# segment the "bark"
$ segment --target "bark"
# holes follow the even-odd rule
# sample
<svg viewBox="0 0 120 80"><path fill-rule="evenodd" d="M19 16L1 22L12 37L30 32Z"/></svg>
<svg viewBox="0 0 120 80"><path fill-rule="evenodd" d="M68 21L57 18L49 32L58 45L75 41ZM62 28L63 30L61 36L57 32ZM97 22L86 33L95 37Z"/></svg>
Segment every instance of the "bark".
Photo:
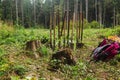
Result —
<svg viewBox="0 0 120 80"><path fill-rule="evenodd" d="M55 49L56 37L56 29L55 31L56 25L56 12L54 12L54 15L53 26L54 24L53 29L53 39L54 37L53 42L53 47L55 51Z"/></svg>
<svg viewBox="0 0 120 80"><path fill-rule="evenodd" d="M70 28L69 23L69 0L67 0L67 24L66 22L67 26L66 24L68 30L67 31L67 44L69 44L69 26Z"/></svg>
<svg viewBox="0 0 120 80"><path fill-rule="evenodd" d="M86 0L86 19L88 22L88 0Z"/></svg>
<svg viewBox="0 0 120 80"><path fill-rule="evenodd" d="M60 16L59 11L59 5L58 8L58 17L57 15L58 19L58 41L59 39L58 45L59 49L61 45L60 46L61 42L60 31L60 18L59 14Z"/></svg>
<svg viewBox="0 0 120 80"><path fill-rule="evenodd" d="M75 22L75 11L73 14L73 22L71 35L71 42L73 43L74 36L74 32Z"/></svg>
<svg viewBox="0 0 120 80"><path fill-rule="evenodd" d="M22 21L22 25L24 25L24 13L23 6L24 8L23 4L24 0L21 0L21 13Z"/></svg>
<svg viewBox="0 0 120 80"><path fill-rule="evenodd" d="M33 0L33 4L34 10L33 8L34 14L34 26L36 26L36 2L37 1Z"/></svg>
<svg viewBox="0 0 120 80"><path fill-rule="evenodd" d="M33 57L33 55L36 59L40 57L39 56L43 55L39 53L41 52L36 51L41 47L41 42L38 40L31 40L33 41L28 41L26 44L26 49L24 50L28 51L26 52L30 54L30 53L34 54L30 56Z"/></svg>
<svg viewBox="0 0 120 80"><path fill-rule="evenodd" d="M10 19L13 25L13 3L11 1L10 13Z"/></svg>
<svg viewBox="0 0 120 80"><path fill-rule="evenodd" d="M16 24L18 24L18 0L15 0L16 8Z"/></svg>
<svg viewBox="0 0 120 80"><path fill-rule="evenodd" d="M79 28L79 40L81 35L82 30L81 26L82 28L82 17L83 13L82 8L82 0L80 2L80 15Z"/></svg>
<svg viewBox="0 0 120 80"><path fill-rule="evenodd" d="M97 6L98 2L99 1L95 0L95 9L96 21L98 21L98 7Z"/></svg>
<svg viewBox="0 0 120 80"><path fill-rule="evenodd" d="M116 8L114 6L113 13L113 27L117 26L116 25Z"/></svg>
<svg viewBox="0 0 120 80"><path fill-rule="evenodd" d="M63 43L64 49L66 45L66 32L65 34L66 30L66 24L67 20L66 22L67 18L66 20L67 15L66 6L66 0L64 2L64 22L63 20L64 26L63 24L64 28L64 36L63 34L64 38L64 42L63 40L64 45Z"/></svg>
<svg viewBox="0 0 120 80"><path fill-rule="evenodd" d="M52 12L50 12L50 46L52 49Z"/></svg>
<svg viewBox="0 0 120 80"><path fill-rule="evenodd" d="M76 28L76 41L78 44L78 0L76 0L75 5L75 23L76 25L75 24Z"/></svg>
<svg viewBox="0 0 120 80"><path fill-rule="evenodd" d="M52 60L57 59L57 60L61 60L61 61L63 64L74 65L76 64L76 59L73 55L72 50L68 48L66 48L61 50L60 50L56 52L56 53L52 55Z"/></svg>
<svg viewBox="0 0 120 80"><path fill-rule="evenodd" d="M100 0L99 2L99 21L100 29L102 26L102 6Z"/></svg>
<svg viewBox="0 0 120 80"><path fill-rule="evenodd" d="M119 13L117 9L116 14L116 25L120 24L119 23L119 15L118 17Z"/></svg>
<svg viewBox="0 0 120 80"><path fill-rule="evenodd" d="M50 61L51 62L49 65L51 67L47 68L52 71L55 71L61 68L62 67L61 64L66 65L67 64L68 65L72 65L70 66L75 65L76 65L76 61L77 63L75 56L73 54L71 49L65 48L66 49L62 49L58 51L54 54L53 53L52 57ZM52 61L56 60L58 61L54 63L54 65L51 61Z"/></svg>
<svg viewBox="0 0 120 80"><path fill-rule="evenodd" d="M106 18L105 14L106 16L106 10L105 3L104 1L104 6L103 17L103 24L105 27L105 20L106 22L105 16Z"/></svg>

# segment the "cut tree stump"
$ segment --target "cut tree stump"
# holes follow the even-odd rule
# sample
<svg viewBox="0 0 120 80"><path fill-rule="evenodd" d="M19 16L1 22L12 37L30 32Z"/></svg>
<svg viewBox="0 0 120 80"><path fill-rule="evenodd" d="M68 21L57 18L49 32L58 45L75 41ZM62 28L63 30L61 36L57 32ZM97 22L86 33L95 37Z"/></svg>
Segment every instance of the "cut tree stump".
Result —
<svg viewBox="0 0 120 80"><path fill-rule="evenodd" d="M38 50L41 46L41 44L40 40L30 40L32 41L28 41L26 44L26 48L25 49L27 52L28 53L33 57L38 58L42 55L41 54ZM32 56L32 54L33 54L33 55Z"/></svg>
<svg viewBox="0 0 120 80"><path fill-rule="evenodd" d="M52 55L51 62L53 63L50 63L50 65L52 68L48 70L55 70L60 68L60 64L62 64L75 65L76 63L76 59L73 55L72 50L68 48L66 48L61 50L60 50L54 54ZM55 61L55 62L54 63L54 61ZM51 65L52 64L54 65Z"/></svg>
<svg viewBox="0 0 120 80"><path fill-rule="evenodd" d="M55 71L60 68L62 68L61 64L65 65L66 64L71 65L75 65L76 63L76 59L73 55L72 50L68 48L66 48L61 50L60 50L54 54L53 54L49 64L50 65L48 69L51 71Z"/></svg>

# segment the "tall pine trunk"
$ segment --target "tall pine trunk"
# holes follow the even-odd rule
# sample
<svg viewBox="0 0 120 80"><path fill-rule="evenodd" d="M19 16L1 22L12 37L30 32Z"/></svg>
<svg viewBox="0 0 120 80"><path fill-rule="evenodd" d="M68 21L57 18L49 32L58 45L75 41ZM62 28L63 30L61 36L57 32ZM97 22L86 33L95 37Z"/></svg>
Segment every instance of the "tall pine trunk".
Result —
<svg viewBox="0 0 120 80"><path fill-rule="evenodd" d="M34 15L33 13L34 17L34 26L36 26L36 2L37 1L33 0L33 7Z"/></svg>
<svg viewBox="0 0 120 80"><path fill-rule="evenodd" d="M21 13L22 21L22 25L24 25L24 13L23 4L24 0L21 0Z"/></svg>
<svg viewBox="0 0 120 80"><path fill-rule="evenodd" d="M113 27L117 26L116 25L116 9L114 5L113 14Z"/></svg>
<svg viewBox="0 0 120 80"><path fill-rule="evenodd" d="M118 17L119 13L117 8L116 13L116 25L119 25L119 15Z"/></svg>
<svg viewBox="0 0 120 80"><path fill-rule="evenodd" d="M86 1L86 19L88 22L88 0L84 0Z"/></svg>
<svg viewBox="0 0 120 80"><path fill-rule="evenodd" d="M101 1L99 1L99 23L100 29L102 26L102 8Z"/></svg>
<svg viewBox="0 0 120 80"><path fill-rule="evenodd" d="M98 21L98 7L97 6L98 2L99 1L95 0L95 11L96 21Z"/></svg>
<svg viewBox="0 0 120 80"><path fill-rule="evenodd" d="M106 14L106 12L105 1L104 3L103 7L104 5L103 12L103 24L105 27L106 18L105 20Z"/></svg>
<svg viewBox="0 0 120 80"><path fill-rule="evenodd" d="M16 8L16 23L18 26L18 0L15 0Z"/></svg>
<svg viewBox="0 0 120 80"><path fill-rule="evenodd" d="M68 30L67 31L67 45L69 42L69 31L70 27L69 24L69 0L67 0L67 8L66 6L67 12L67 24L66 25Z"/></svg>

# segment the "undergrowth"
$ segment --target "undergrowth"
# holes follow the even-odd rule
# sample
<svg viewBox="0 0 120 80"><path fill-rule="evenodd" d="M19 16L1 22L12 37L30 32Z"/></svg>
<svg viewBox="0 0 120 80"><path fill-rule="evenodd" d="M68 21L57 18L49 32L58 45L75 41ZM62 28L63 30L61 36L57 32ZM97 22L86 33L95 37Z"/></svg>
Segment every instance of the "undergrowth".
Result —
<svg viewBox="0 0 120 80"><path fill-rule="evenodd" d="M22 75L22 79L27 80L26 77L27 73L31 74L35 73L35 77L36 75L39 79L40 80L47 80L49 79L54 80L58 78L58 79L63 80L103 80L104 78L110 80L115 80L113 79L119 80L120 78L119 76L120 72L120 67L119 63L120 59L120 55L116 56L116 58L107 63L105 63L101 62L88 64L89 56L92 51L98 44L102 39L112 35L116 35L120 36L120 28L118 27L114 29L106 28L108 29L86 29L84 30L83 39L83 43L87 46L80 49L75 50L75 55L78 59L77 64L74 66L65 65L61 65L61 69L56 72L51 72L48 70L47 69L48 64L51 57L51 53L53 53L53 52L49 47L44 44L49 41L49 30L45 29L25 29L23 28L19 29L11 27L6 27L5 25L1 27L0 28L0 77L1 75L0 79L3 79L6 75L9 76L10 79L15 80L19 80L21 77ZM37 60L29 58L24 55L24 51L22 51L26 42L31 40L41 40L43 44L39 50L43 55L44 56ZM28 76L31 77L31 80L34 80L37 79L33 76Z"/></svg>

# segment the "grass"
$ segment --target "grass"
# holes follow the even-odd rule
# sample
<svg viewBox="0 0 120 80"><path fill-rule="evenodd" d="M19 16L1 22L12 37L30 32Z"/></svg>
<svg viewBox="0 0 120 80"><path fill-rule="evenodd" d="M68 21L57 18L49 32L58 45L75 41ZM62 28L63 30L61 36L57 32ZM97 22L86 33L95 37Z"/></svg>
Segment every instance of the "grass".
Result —
<svg viewBox="0 0 120 80"><path fill-rule="evenodd" d="M57 79L64 80L100 80L104 79L113 80L119 80L120 78L119 76L120 72L120 68L119 59L119 55L115 58L109 62L105 63L106 62L101 62L88 64L88 62L90 58L89 56L94 48L97 46L100 41L102 41L103 37L106 37L110 35L120 35L120 28L113 29L107 28L109 29L85 29L84 32L83 38L83 42L85 45L85 47L78 49L74 51L74 55L76 56L77 60L77 64L74 66L65 65L61 65L61 69L56 72L52 72L47 69L48 67L49 61L51 57L51 56L54 52L49 48L44 45L41 46L43 47L39 49L43 54L45 56L38 59L33 59L25 55L24 52L25 43L30 40L38 39L41 40L45 40L49 39L49 30L45 29L19 29L9 28L5 26L4 29L0 27L0 67L0 77L1 75L0 79L3 80L9 79L16 80L14 79L19 80L20 78L25 79L27 78L25 77L31 77L31 80L34 79L39 78L39 80L53 80ZM18 73L17 75L15 72L16 70Z"/></svg>

